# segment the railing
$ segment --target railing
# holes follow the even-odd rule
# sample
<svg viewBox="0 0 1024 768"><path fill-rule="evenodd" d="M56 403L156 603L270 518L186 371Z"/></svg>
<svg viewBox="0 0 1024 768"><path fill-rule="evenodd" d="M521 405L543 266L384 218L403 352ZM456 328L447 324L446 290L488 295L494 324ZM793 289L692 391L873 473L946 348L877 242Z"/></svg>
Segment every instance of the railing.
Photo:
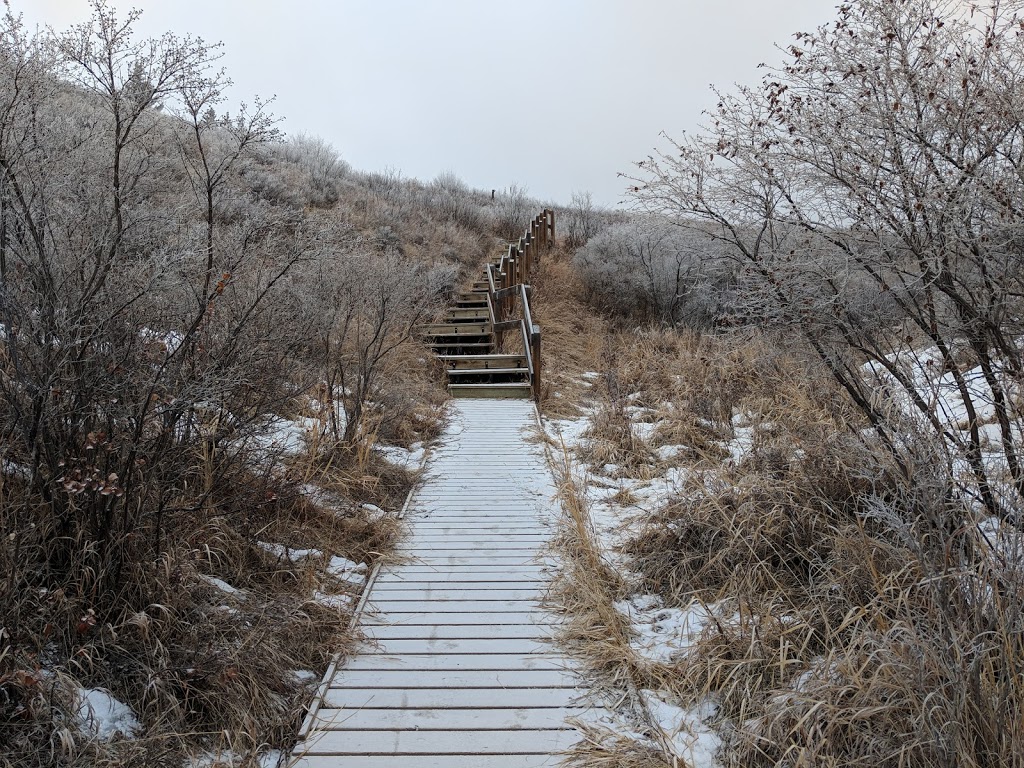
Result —
<svg viewBox="0 0 1024 768"><path fill-rule="evenodd" d="M541 341L541 327L534 324L530 307L532 289L529 283L531 273L539 260L541 251L553 248L555 241L555 215L553 210L546 209L534 218L524 236L516 243L511 243L498 264L487 265L488 311L500 349L507 331L520 330L528 368L532 394L536 402L540 402L542 374ZM516 317L517 304L520 310Z"/></svg>

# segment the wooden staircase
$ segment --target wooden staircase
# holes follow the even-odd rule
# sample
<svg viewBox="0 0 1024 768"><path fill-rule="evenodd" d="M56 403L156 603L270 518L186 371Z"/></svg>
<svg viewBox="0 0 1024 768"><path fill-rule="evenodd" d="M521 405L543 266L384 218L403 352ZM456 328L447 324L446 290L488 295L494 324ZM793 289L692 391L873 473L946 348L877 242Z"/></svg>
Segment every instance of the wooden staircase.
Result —
<svg viewBox="0 0 1024 768"><path fill-rule="evenodd" d="M540 346L541 330L533 322L529 304L531 295L528 277L542 250L553 248L555 237L554 211L544 210L533 221L525 234L517 244L511 244L498 263L486 265L484 279L473 283L470 289L459 294L441 322L419 326L419 335L433 350L445 367L449 392L455 397L494 398L540 398L541 366ZM519 331L522 341L522 352L505 353L505 333Z"/></svg>

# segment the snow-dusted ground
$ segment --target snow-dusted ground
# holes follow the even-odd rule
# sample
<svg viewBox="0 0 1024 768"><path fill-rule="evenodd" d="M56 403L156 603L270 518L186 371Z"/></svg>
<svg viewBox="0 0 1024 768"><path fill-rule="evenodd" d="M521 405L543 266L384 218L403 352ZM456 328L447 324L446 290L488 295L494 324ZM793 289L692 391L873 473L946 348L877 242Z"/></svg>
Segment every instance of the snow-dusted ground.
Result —
<svg viewBox="0 0 1024 768"><path fill-rule="evenodd" d="M82 732L104 741L117 737L132 738L141 730L141 725L132 709L117 699L106 689L90 689L80 688L77 693L79 726Z"/></svg>
<svg viewBox="0 0 1024 768"><path fill-rule="evenodd" d="M942 356L936 347L924 349L906 349L887 358L887 362L899 371L911 389L946 429L947 443L955 476L969 497L975 485L973 473L963 454L970 429L970 416L968 407L955 375L945 369ZM1002 448L1002 433L998 421L994 394L980 367L963 370L962 377L969 401L974 407L980 435L980 445L986 470L995 481L995 493L1000 494L1000 484L1010 484L1008 463ZM885 366L877 362L868 362L863 367L864 376L875 379L879 391L885 394L893 406L912 419L921 420L925 418L908 391ZM1004 392L1012 421L1016 402L1020 403L1022 393L1019 381L997 366L992 370ZM1021 423L1010 423L1013 442L1019 446L1023 438Z"/></svg>
<svg viewBox="0 0 1024 768"><path fill-rule="evenodd" d="M416 442L408 449L395 446L377 446L375 450L391 463L413 472L420 470L424 464L426 456L426 451L422 443Z"/></svg>
<svg viewBox="0 0 1024 768"><path fill-rule="evenodd" d="M630 472L617 465L587 466L582 459L590 450L588 432L600 415L599 407L583 402L578 418L546 420L546 435L568 455L577 487L583 490L604 557L629 582L631 577L628 561L617 549L637 528L637 524L695 483L705 486L731 482L716 469L671 466L688 447L660 443L659 419L675 408L666 402L655 408L645 407L639 392L626 397L624 409L634 438L642 441L655 459L640 472ZM720 740L715 728L727 728L711 698L693 702L675 702L667 691L642 691L645 713L638 721L656 725L662 735L638 735L635 730L638 713L611 713L608 727L620 736L657 742L667 757L680 759L693 768L712 768L718 765L715 756ZM615 606L632 628L631 648L638 658L653 663L670 663L682 660L705 631L719 621L728 624L738 621L734 607L726 603L666 608L658 597L639 591ZM969 497L975 479L960 452L970 425L968 411L954 375L944 370L938 350L910 350L892 361L906 373L916 392L949 430L950 463ZM739 467L763 441L771 439L776 426L756 413L737 410L729 423L707 425L709 433L723 435L716 443L723 457L722 469ZM979 368L968 370L963 377L979 418L984 461L998 482L1009 482L992 391ZM1024 535L998 518L979 515L979 530L1002 565L1024 561ZM863 373L877 377L879 393L912 418L922 418L909 395L882 366L867 364ZM1020 387L997 370L1009 401L1020 402ZM591 371L583 375L583 384L594 387L601 375ZM1020 426L1014 425L1014 442L1021 442ZM807 682L804 677L796 678L794 691ZM829 674L812 668L804 675Z"/></svg>
<svg viewBox="0 0 1024 768"><path fill-rule="evenodd" d="M639 521L681 492L692 474L687 468L670 465L687 447L673 444L656 445L658 410L637 405L639 393L626 398L633 436L647 444L660 466L654 463L639 477L631 477L617 465L587 466L577 458L589 448L587 433L598 414L597 408L583 404L576 419L545 419L545 430L556 451L567 453L578 488L584 491L594 529L598 535L603 557L629 580L629 564L617 550ZM684 707L668 691L643 690L641 712L609 712L600 721L609 733L658 746L666 756L693 768L716 768L719 764L715 757L721 741L715 726L718 709L712 700L703 700ZM694 603L684 609L665 607L657 595L639 593L615 605L618 611L627 618L632 629L631 647L638 657L652 662L671 662L685 655L714 617L733 614L732 607ZM750 414L735 414L732 438L721 445L732 462L741 462L751 449L759 426ZM593 386L601 374L590 372L583 375L584 383ZM646 726L638 731L637 722Z"/></svg>

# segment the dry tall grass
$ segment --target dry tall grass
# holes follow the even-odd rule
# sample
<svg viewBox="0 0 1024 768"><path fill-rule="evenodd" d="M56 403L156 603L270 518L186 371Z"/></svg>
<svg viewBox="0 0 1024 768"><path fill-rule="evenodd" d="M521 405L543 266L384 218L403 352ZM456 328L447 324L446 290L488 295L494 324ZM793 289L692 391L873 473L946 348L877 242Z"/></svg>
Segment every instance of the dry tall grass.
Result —
<svg viewBox="0 0 1024 768"><path fill-rule="evenodd" d="M845 397L802 351L765 335L698 335L685 332L648 331L615 335L587 364L601 370L588 449L574 458L594 465L634 462L631 477L663 471L669 461L687 468L689 480L672 499L637 522L623 547L645 590L660 595L667 606L684 608L694 601L715 605L721 618L709 623L694 646L667 662L642 659L629 646L629 629L611 605L629 589L599 558L580 493L568 482L562 493L568 518L560 545L569 564L553 594L572 617L566 640L600 678L621 690L658 689L685 705L709 698L718 704L723 746L719 758L725 766L1024 766L1024 591L1021 534L1008 523L999 532L984 524L947 478L940 451L926 438L908 431L902 459L911 469L909 479L871 439ZM667 750L658 755L628 739L595 732L568 760L576 766L672 764ZM657 465L650 452L664 446L680 446L675 458ZM637 417L653 425L646 443L633 430ZM735 453L741 432L748 442Z"/></svg>
<svg viewBox="0 0 1024 768"><path fill-rule="evenodd" d="M374 452L333 453L328 464L315 453L292 461L283 475L279 470L243 475L244 482L213 486L213 495L198 507L180 509L168 515L162 558L149 563L144 555L152 543L140 537L113 611L102 615L91 610L89 571L81 568L82 580L55 591L28 582L1 597L5 622L0 643L0 765L21 768L105 766L180 766L187 750L225 756L221 764L235 768L257 764L257 755L269 748L288 749L316 683L335 653L350 645L349 616L361 586L327 569L333 555L368 564L389 556L400 533L399 522L362 502L397 511L414 478L409 473L384 461ZM79 726L78 687L106 689L131 707L145 730L139 738L99 738ZM15 560L42 560L35 552L48 537L26 525L0 548L0 573L30 576ZM13 473L0 474L0 507L23 510L32 491ZM437 430L417 416L418 436ZM311 549L312 555L290 557L287 552Z"/></svg>
<svg viewBox="0 0 1024 768"><path fill-rule="evenodd" d="M560 248L542 254L532 280L536 298L531 304L535 322L542 327L543 385L541 409L548 417L575 416L579 413L577 406L586 391L579 374L597 370L607 326L605 321L585 304L580 297L579 279L571 264L571 255Z"/></svg>

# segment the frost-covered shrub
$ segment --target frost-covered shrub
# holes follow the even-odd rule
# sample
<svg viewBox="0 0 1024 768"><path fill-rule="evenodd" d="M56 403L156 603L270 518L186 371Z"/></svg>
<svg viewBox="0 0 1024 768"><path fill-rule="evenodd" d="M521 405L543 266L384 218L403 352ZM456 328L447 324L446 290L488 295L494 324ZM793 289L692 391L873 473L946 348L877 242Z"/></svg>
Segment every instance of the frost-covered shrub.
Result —
<svg viewBox="0 0 1024 768"><path fill-rule="evenodd" d="M590 301L603 311L626 319L655 321L674 326L708 327L713 323L721 308L722 291L731 274L731 268L713 241L691 231L686 231L658 219L640 218L611 228L593 238L573 256L573 262L580 274Z"/></svg>
<svg viewBox="0 0 1024 768"><path fill-rule="evenodd" d="M497 196L493 211L495 232L501 237L510 241L517 241L528 226L538 204L528 196L526 187L512 184L509 188Z"/></svg>
<svg viewBox="0 0 1024 768"><path fill-rule="evenodd" d="M447 171L438 175L423 191L423 203L432 213L446 221L459 224L470 229L480 229L484 227L486 220L479 197L472 189L453 172Z"/></svg>

